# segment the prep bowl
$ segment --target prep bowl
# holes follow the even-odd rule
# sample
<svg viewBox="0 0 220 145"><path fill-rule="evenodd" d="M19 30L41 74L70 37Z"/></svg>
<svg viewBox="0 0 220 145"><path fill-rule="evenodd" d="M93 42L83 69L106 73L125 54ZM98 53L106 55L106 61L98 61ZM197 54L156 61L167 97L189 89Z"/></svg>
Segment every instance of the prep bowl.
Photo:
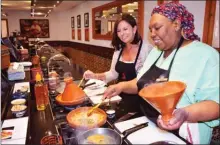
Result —
<svg viewBox="0 0 220 145"><path fill-rule="evenodd" d="M15 117L21 117L25 115L23 114L25 114L27 110L27 106L25 105L13 105L11 109L12 113Z"/></svg>

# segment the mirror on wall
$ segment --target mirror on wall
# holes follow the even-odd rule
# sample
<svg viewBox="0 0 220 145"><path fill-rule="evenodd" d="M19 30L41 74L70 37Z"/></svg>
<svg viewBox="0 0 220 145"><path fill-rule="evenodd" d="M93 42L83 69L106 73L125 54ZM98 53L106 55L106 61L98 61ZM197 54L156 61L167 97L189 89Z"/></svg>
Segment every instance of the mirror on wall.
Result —
<svg viewBox="0 0 220 145"><path fill-rule="evenodd" d="M143 36L143 8L144 2L142 1L115 1L110 3L109 3L92 9L92 13L93 33L93 39L100 39L111 40L114 27L114 25L117 19L120 18L123 13L128 13L134 17L136 19L138 26L139 31L142 36Z"/></svg>
<svg viewBox="0 0 220 145"><path fill-rule="evenodd" d="M9 36L8 27L8 23L7 19L1 19L1 28L2 32L1 30L1 36L2 38L7 37Z"/></svg>

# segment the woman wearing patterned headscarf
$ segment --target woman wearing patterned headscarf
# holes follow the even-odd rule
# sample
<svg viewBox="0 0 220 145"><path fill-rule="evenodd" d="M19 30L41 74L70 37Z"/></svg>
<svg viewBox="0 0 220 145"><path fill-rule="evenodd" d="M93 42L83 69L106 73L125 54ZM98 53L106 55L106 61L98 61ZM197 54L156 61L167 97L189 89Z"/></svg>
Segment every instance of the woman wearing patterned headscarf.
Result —
<svg viewBox="0 0 220 145"><path fill-rule="evenodd" d="M179 135L183 137L193 144L206 144L210 143L212 132L212 128L219 125L219 55L217 51L211 47L199 41L200 39L194 32L194 20L193 16L186 8L186 7L178 3L170 2L158 6L153 9L149 26L149 29L151 33L151 37L156 47L156 48L152 50L145 62L143 67L135 80L128 82L123 82L116 85L112 86L105 92L104 97L108 97L108 98L121 92L131 93L135 93L149 84L155 83L159 80L166 81L183 81L187 86L187 88L181 99L178 103L176 109L173 113L173 118L166 124L162 121L161 116L158 117L159 113L146 102L142 101L141 107L148 118L156 122L160 128L167 130L174 130L179 131Z"/></svg>

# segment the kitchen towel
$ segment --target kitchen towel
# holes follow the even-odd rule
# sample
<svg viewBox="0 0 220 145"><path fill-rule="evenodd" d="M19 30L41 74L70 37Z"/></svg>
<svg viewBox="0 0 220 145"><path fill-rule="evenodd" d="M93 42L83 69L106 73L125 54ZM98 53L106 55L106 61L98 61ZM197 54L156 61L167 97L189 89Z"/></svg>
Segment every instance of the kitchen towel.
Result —
<svg viewBox="0 0 220 145"><path fill-rule="evenodd" d="M198 123L192 123L184 122L181 126L179 130L179 135L185 139L192 144L200 144L200 139L199 132Z"/></svg>

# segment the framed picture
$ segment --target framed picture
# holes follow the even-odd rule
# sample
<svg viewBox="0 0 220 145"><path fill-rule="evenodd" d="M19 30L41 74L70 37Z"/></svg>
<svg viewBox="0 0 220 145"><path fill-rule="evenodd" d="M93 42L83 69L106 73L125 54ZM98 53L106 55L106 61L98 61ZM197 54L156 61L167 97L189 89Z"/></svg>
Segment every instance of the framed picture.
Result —
<svg viewBox="0 0 220 145"><path fill-rule="evenodd" d="M49 20L47 19L20 19L20 30L21 34L29 38L49 38Z"/></svg>
<svg viewBox="0 0 220 145"><path fill-rule="evenodd" d="M77 15L77 28L81 28L81 15Z"/></svg>
<svg viewBox="0 0 220 145"><path fill-rule="evenodd" d="M84 27L89 27L89 13L85 13L84 16Z"/></svg>
<svg viewBox="0 0 220 145"><path fill-rule="evenodd" d="M74 17L71 17L71 27L74 28L75 24L75 22Z"/></svg>

